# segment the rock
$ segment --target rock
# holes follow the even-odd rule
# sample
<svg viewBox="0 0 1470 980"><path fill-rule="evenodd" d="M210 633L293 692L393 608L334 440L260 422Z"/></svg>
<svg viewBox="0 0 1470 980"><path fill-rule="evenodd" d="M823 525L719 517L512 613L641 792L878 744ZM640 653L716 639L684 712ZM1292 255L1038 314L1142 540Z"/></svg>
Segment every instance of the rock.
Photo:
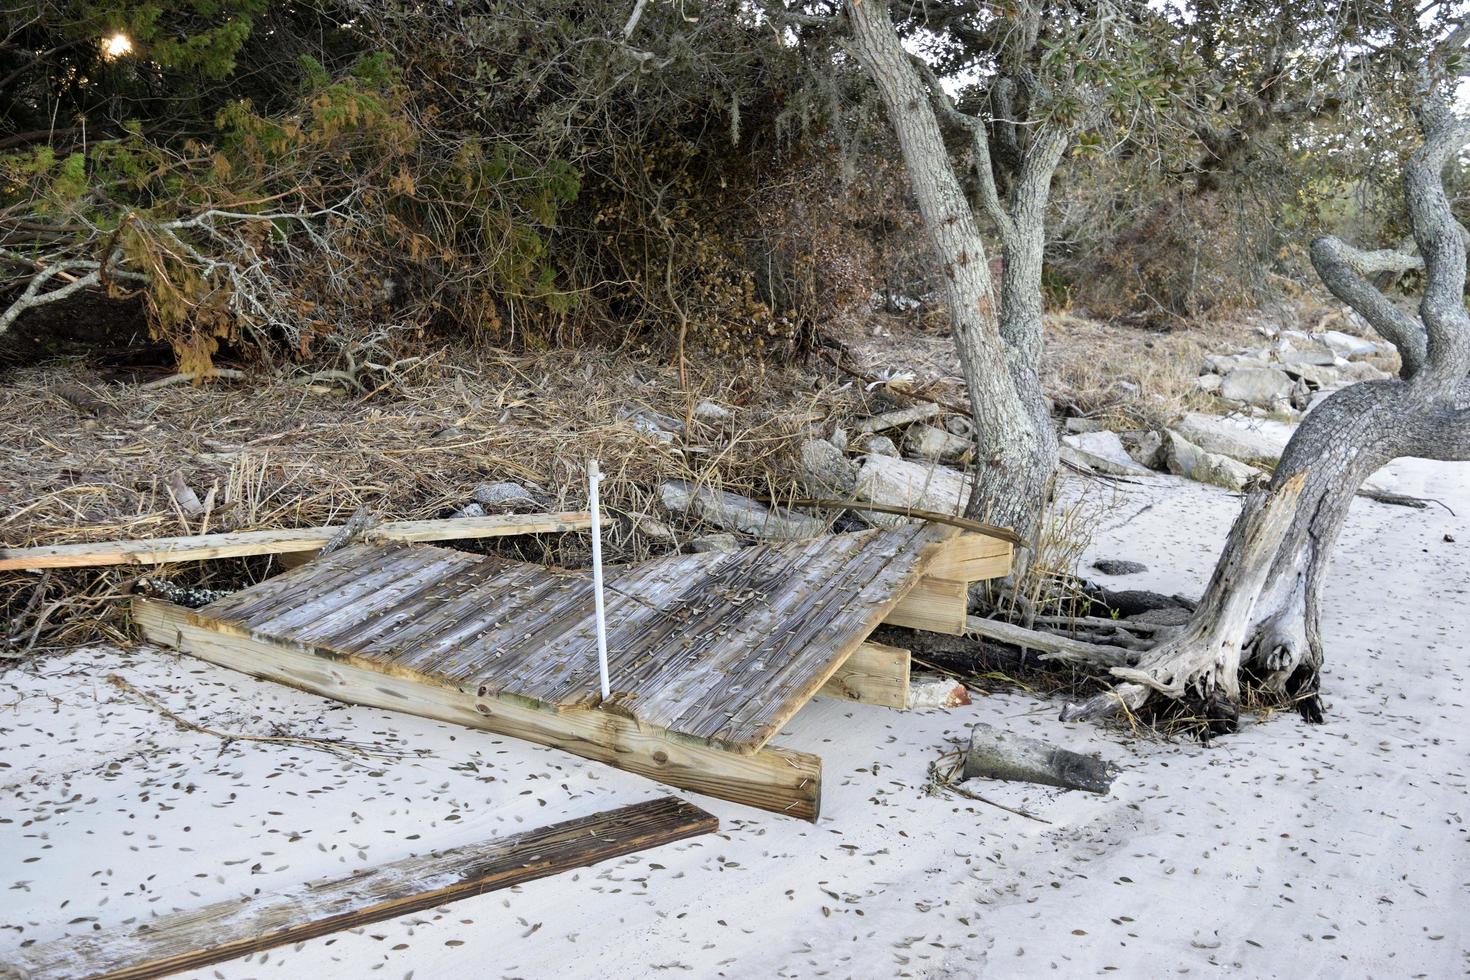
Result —
<svg viewBox="0 0 1470 980"><path fill-rule="evenodd" d="M922 459L949 462L958 460L973 448L970 440L940 428L924 423L909 426L904 438L904 448L909 455Z"/></svg>
<svg viewBox="0 0 1470 980"><path fill-rule="evenodd" d="M705 487L695 487L682 481L668 481L660 486L660 495L664 507L673 512L684 513L723 529L772 540L804 540L824 533L828 527L824 521L798 512L775 509L737 494Z"/></svg>
<svg viewBox="0 0 1470 980"><path fill-rule="evenodd" d="M856 427L859 434L872 434L926 420L943 413L943 409L939 406L931 403L925 403L906 408L888 412L864 420Z"/></svg>
<svg viewBox="0 0 1470 980"><path fill-rule="evenodd" d="M716 552L725 553L737 551L743 546L740 541L734 534L727 532L719 532L694 538L689 543L691 550L697 553L705 553Z"/></svg>
<svg viewBox="0 0 1470 980"><path fill-rule="evenodd" d="M693 410L693 416L704 421L719 421L729 418L731 413L723 407L711 401L706 400L698 403Z"/></svg>
<svg viewBox="0 0 1470 980"><path fill-rule="evenodd" d="M1125 621L1158 626L1181 626L1187 623L1192 614L1191 610L1178 606L1168 606L1159 608L1145 610L1127 616Z"/></svg>
<svg viewBox="0 0 1470 980"><path fill-rule="evenodd" d="M844 452L848 449L849 443L848 433L845 429L837 428L828 440L834 447L840 451Z"/></svg>
<svg viewBox="0 0 1470 980"><path fill-rule="evenodd" d="M1105 559L1096 560L1092 566L1104 574L1118 576L1142 573L1147 571L1147 566L1139 562L1119 559Z"/></svg>
<svg viewBox="0 0 1470 980"><path fill-rule="evenodd" d="M1135 461L1128 453L1117 433L1109 431L1094 432L1068 435L1063 437L1063 457L1074 463L1080 463L1100 473L1123 476L1148 474L1149 470Z"/></svg>
<svg viewBox="0 0 1470 980"><path fill-rule="evenodd" d="M472 495L474 501L487 511L498 509L510 509L529 506L536 507L540 505L535 495L529 490L520 484L509 481L483 485L475 489Z"/></svg>
<svg viewBox="0 0 1470 980"><path fill-rule="evenodd" d="M1324 345L1312 344L1303 348L1291 349L1283 351L1278 351L1277 359L1289 372L1292 366L1302 365L1331 366L1337 361L1337 354L1330 348Z"/></svg>
<svg viewBox="0 0 1470 980"><path fill-rule="evenodd" d="M1268 408L1289 397L1292 387L1292 380L1280 368L1239 368L1224 376L1219 395L1227 399Z"/></svg>
<svg viewBox="0 0 1470 980"><path fill-rule="evenodd" d="M654 539L667 542L676 541L676 536L671 528L663 522L649 516L638 516L633 519L633 523L636 529Z"/></svg>
<svg viewBox="0 0 1470 980"><path fill-rule="evenodd" d="M1258 427L1248 427L1243 423L1202 413L1188 413L1175 424L1173 431L1192 444L1207 452L1221 454L1243 462L1260 465L1274 465L1279 459L1289 438L1289 433L1271 434Z"/></svg>
<svg viewBox="0 0 1470 980"><path fill-rule="evenodd" d="M476 502L472 502L454 512L451 516L456 519L461 518L477 518L486 516L486 512L483 506Z"/></svg>
<svg viewBox="0 0 1470 980"><path fill-rule="evenodd" d="M1125 448L1131 458L1140 465L1152 470L1162 469L1165 465L1163 436L1156 431L1150 430L1131 438L1121 437Z"/></svg>
<svg viewBox="0 0 1470 980"><path fill-rule="evenodd" d="M1207 452L1173 431L1167 431L1168 441L1165 451L1169 472L1200 482L1221 486L1231 490L1241 490L1254 479L1266 475L1260 470L1225 455Z"/></svg>
<svg viewBox="0 0 1470 980"><path fill-rule="evenodd" d="M946 678L919 678L911 682L909 696L909 709L934 708L947 709L971 704L971 699L964 685Z"/></svg>
<svg viewBox="0 0 1470 980"><path fill-rule="evenodd" d="M1348 360L1356 360L1368 357L1378 352L1378 345L1374 342L1339 331L1330 330L1313 335L1313 339L1325 345Z"/></svg>
<svg viewBox="0 0 1470 980"><path fill-rule="evenodd" d="M967 476L956 470L937 464L926 464L879 455L868 455L861 459L854 496L863 501L950 514L960 514L967 500L971 482ZM907 519L900 516L875 513L860 513L863 519L874 526L891 527L904 523Z"/></svg>
<svg viewBox="0 0 1470 980"><path fill-rule="evenodd" d="M816 495L833 495L844 498L850 497L855 488L857 469L844 453L827 441L813 438L804 441L800 448L800 453L804 482Z"/></svg>
<svg viewBox="0 0 1470 980"><path fill-rule="evenodd" d="M898 447L888 436L874 435L861 440L860 446L867 454L896 458L900 456Z"/></svg>
<svg viewBox="0 0 1470 980"><path fill-rule="evenodd" d="M1223 379L1219 374L1204 374L1196 377L1195 384L1198 389L1206 393L1213 394L1219 393L1222 387Z"/></svg>
<svg viewBox="0 0 1470 980"><path fill-rule="evenodd" d="M1388 372L1380 369L1370 363L1354 361L1339 365L1339 372L1344 379L1349 382L1356 382L1374 380L1384 380L1394 377Z"/></svg>
<svg viewBox="0 0 1470 980"><path fill-rule="evenodd" d="M1339 369L1330 365L1325 366L1313 364L1284 364L1283 369L1287 374L1305 382L1316 390L1339 387L1344 383L1343 374Z"/></svg>
<svg viewBox="0 0 1470 980"><path fill-rule="evenodd" d="M1120 616L1127 617L1168 609L1182 609L1187 612L1191 612L1193 608L1192 604L1178 596L1167 596L1157 592L1146 590L1115 590L1103 589L1102 594L1103 601Z"/></svg>
<svg viewBox="0 0 1470 980"><path fill-rule="evenodd" d="M634 430L664 443L669 443L674 440L675 434L683 431L683 423L677 419L648 409L623 409L618 412L620 418L630 423Z"/></svg>
<svg viewBox="0 0 1470 980"><path fill-rule="evenodd" d="M963 774L965 778L984 778L1027 782L1099 793L1107 793L1120 769L1096 757L1059 748L1042 741L1000 730L985 724L973 725L969 746L965 752Z"/></svg>
<svg viewBox="0 0 1470 980"><path fill-rule="evenodd" d="M945 420L945 428L951 433L968 438L973 435L973 427L968 419L962 416L954 415Z"/></svg>
<svg viewBox="0 0 1470 980"><path fill-rule="evenodd" d="M1064 421L1064 426L1069 433L1081 434L1107 431L1108 424L1100 420L1077 417L1069 417Z"/></svg>
<svg viewBox="0 0 1470 980"><path fill-rule="evenodd" d="M1205 360L1205 369L1200 373L1215 373L1223 375L1242 369L1257 368L1265 368L1269 366L1269 358L1265 355L1252 355L1237 354L1233 355L1206 355Z"/></svg>

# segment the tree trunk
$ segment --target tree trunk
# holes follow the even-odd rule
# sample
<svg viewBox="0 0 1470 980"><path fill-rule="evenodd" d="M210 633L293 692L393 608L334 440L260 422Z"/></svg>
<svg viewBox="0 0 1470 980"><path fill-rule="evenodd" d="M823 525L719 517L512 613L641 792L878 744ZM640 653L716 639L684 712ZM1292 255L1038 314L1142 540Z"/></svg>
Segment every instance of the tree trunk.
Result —
<svg viewBox="0 0 1470 980"><path fill-rule="evenodd" d="M955 340L975 422L976 478L965 516L1012 528L1029 541L1035 540L1039 517L1057 462L1057 440L1039 386L1040 324L1040 249L1006 260L1016 270L1007 274L1002 315L998 316L983 242L973 211L954 170L927 87L900 42L884 2L850 0L845 9L852 28L851 49L879 90L899 143L934 255L941 264ZM1039 217L1034 237L1041 235Z"/></svg>
<svg viewBox="0 0 1470 980"><path fill-rule="evenodd" d="M1151 695L1236 699L1241 667L1274 691L1290 696L1308 720L1321 720L1318 680L1324 657L1319 606L1329 558L1358 489L1371 473L1399 456L1470 459L1470 317L1464 308L1466 234L1452 214L1440 176L1444 163L1470 140L1470 121L1456 118L1444 103L1430 99L1420 113L1426 141L1405 168L1405 197L1427 277L1417 320L1398 308L1364 278L1395 259L1391 254L1358 252L1329 237L1312 243L1312 260L1324 284L1399 349L1403 365L1400 379L1359 383L1335 393L1311 412L1293 435L1273 476L1269 506L1251 500L1236 522L1201 604L1180 636L1143 655L1137 667L1112 667L1110 672L1124 682L1113 691L1062 712L1065 719L1096 717L1139 706ZM1455 31L1457 47L1470 35L1469 26ZM1419 260L1403 254L1396 259L1415 264ZM1279 521L1262 518L1274 508Z"/></svg>

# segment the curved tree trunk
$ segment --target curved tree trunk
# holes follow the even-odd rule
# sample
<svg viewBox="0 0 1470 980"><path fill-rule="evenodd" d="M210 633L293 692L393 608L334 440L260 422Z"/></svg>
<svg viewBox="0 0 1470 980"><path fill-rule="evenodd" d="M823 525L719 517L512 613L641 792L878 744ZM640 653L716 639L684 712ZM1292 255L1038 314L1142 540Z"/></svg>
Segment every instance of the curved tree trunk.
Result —
<svg viewBox="0 0 1470 980"><path fill-rule="evenodd" d="M931 99L935 96L904 50L884 3L852 1L845 6L851 29L851 49L878 88L899 143L935 258L941 265L953 331L975 423L975 484L965 515L1011 528L1032 541L1057 463L1058 444L1040 389L1041 300L1040 291L1042 222L1051 169L1039 183L1043 195L1024 249L1007 249L1001 310L998 315L987 259L977 220L955 171Z"/></svg>
<svg viewBox="0 0 1470 980"><path fill-rule="evenodd" d="M1400 456L1470 460L1470 317L1464 308L1467 234L1452 215L1440 176L1444 163L1470 141L1470 121L1456 118L1443 102L1430 101L1421 112L1426 141L1405 170L1405 196L1428 280L1417 320L1398 308L1364 278L1396 261L1415 266L1419 260L1406 255L1358 252L1329 237L1312 243L1312 260L1324 284L1399 349L1403 365L1400 379L1355 384L1330 396L1308 415L1291 439L1273 476L1269 495L1250 500L1235 525L1199 607L1180 636L1143 655L1136 667L1111 668L1125 684L1062 713L1065 719L1096 717L1139 706L1152 695L1235 700L1242 666L1267 687L1293 697L1306 718L1320 721L1322 711L1316 694L1324 653L1320 625L1320 602L1329 559L1357 490L1371 473ZM1260 515L1274 507L1287 518L1276 531Z"/></svg>

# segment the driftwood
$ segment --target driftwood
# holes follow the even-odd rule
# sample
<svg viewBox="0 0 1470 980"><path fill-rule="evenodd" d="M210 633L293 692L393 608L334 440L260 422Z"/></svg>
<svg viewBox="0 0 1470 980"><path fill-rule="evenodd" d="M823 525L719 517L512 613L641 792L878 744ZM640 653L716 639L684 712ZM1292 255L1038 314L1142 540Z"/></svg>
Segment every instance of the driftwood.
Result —
<svg viewBox="0 0 1470 980"><path fill-rule="evenodd" d="M969 616L966 620L965 632L1021 647L1043 652L1043 659L1121 667L1132 663L1134 659L1127 650L1113 646L1088 643L1049 633L1034 630L1001 621Z"/></svg>
<svg viewBox="0 0 1470 980"><path fill-rule="evenodd" d="M0 977L51 980L81 976L120 978L159 977L397 917L717 830L717 818L682 800L664 797L486 842L413 857L336 879L288 886L276 892L231 899L196 909L166 913L130 930L88 932L19 950L0 969Z"/></svg>
<svg viewBox="0 0 1470 980"><path fill-rule="evenodd" d="M1059 748L1038 740L1013 734L982 724L972 727L970 744L965 753L963 774L965 778L981 777L1011 781L1022 781L1098 793L1107 793L1119 769L1104 760Z"/></svg>
<svg viewBox="0 0 1470 980"><path fill-rule="evenodd" d="M343 525L312 528L263 530L126 541L116 541L0 550L0 570L105 566L133 564L147 565L207 559L317 551L343 530ZM386 522L369 530L367 539L377 541L441 541L548 532L581 530L590 527L590 515L584 512L526 514L438 520Z"/></svg>

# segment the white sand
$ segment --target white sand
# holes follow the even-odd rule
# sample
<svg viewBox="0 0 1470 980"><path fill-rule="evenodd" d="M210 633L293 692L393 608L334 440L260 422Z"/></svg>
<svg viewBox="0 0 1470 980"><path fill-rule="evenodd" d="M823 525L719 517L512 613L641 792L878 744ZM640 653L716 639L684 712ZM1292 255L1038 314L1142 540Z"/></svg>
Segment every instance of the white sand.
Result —
<svg viewBox="0 0 1470 980"><path fill-rule="evenodd" d="M1465 637L1470 634L1470 528L1441 509L1415 511L1359 501L1339 549L1326 612L1328 725L1310 728L1294 716L1276 716L1212 745L1136 743L1117 733L1056 722L1057 705L1018 694L982 698L966 709L904 713L823 701L808 707L778 740L824 757L824 816L817 826L695 796L722 820L721 833L201 972L220 977L696 977L1244 974L1254 976L1450 976L1470 972L1470 704ZM0 963L19 945L404 857L645 799L663 787L550 750L382 711L347 707L155 650L85 652L5 675L0 715ZM1151 571L1110 583L1198 594L1238 503L1222 491L1161 477L1123 495L1091 553L1146 562ZM978 719L1103 753L1127 769L1106 798L1010 783L986 786L991 798L1051 820L1039 824L963 798L924 796L926 765ZM352 764L296 746L235 744L183 731L104 681L114 671L187 716L224 730L347 736L422 755ZM1434 496L1470 514L1470 466L1400 461L1375 480L1396 491Z"/></svg>

